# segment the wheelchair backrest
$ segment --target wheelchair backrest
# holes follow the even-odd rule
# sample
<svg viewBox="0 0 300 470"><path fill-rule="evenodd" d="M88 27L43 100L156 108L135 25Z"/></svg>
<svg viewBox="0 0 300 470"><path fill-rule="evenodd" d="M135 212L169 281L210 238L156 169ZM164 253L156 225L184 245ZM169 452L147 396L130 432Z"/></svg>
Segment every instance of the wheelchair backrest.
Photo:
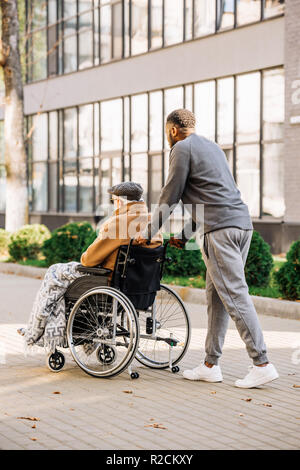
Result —
<svg viewBox="0 0 300 470"><path fill-rule="evenodd" d="M146 309L153 303L156 293L160 288L160 281L162 273L162 268L165 256L165 249L163 245L156 248L148 248L137 245L133 245L132 242L128 246L124 245L120 246L116 262L112 281L112 285L122 291L133 303L137 309Z"/></svg>

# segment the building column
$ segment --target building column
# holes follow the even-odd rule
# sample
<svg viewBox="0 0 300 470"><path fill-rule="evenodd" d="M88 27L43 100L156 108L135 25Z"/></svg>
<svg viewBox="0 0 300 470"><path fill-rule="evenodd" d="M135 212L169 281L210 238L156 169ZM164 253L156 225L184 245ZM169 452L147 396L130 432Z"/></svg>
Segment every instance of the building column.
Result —
<svg viewBox="0 0 300 470"><path fill-rule="evenodd" d="M300 0L286 0L285 15L285 140L284 173L285 203L286 209L284 218L283 249L287 250L291 242L300 238L300 202L299 198L300 182L300 30L299 26L300 10Z"/></svg>

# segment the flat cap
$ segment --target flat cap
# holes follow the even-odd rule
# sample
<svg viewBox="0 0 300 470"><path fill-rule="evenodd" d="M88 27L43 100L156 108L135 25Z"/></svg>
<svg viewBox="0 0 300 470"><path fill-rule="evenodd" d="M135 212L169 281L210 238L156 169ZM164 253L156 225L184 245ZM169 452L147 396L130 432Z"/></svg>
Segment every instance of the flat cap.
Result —
<svg viewBox="0 0 300 470"><path fill-rule="evenodd" d="M143 189L141 185L137 183L130 181L126 181L128 182L123 182L119 184L115 185L108 189L108 193L119 197L123 197L130 201L138 201L140 200L143 193Z"/></svg>

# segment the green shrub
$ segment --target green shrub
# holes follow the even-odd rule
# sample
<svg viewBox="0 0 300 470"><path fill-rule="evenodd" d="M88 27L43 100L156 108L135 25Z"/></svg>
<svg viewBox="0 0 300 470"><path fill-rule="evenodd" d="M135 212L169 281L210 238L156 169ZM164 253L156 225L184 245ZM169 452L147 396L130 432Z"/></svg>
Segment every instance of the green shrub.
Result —
<svg viewBox="0 0 300 470"><path fill-rule="evenodd" d="M8 256L8 247L10 240L11 234L5 230L4 229L0 229L0 257L2 257L3 258Z"/></svg>
<svg viewBox="0 0 300 470"><path fill-rule="evenodd" d="M42 252L46 259L48 265L73 261L80 261L81 255L86 249L96 238L96 233L89 222L81 222L79 223L69 223L53 231L50 238L43 243Z"/></svg>
<svg viewBox="0 0 300 470"><path fill-rule="evenodd" d="M254 231L253 234L249 251L245 268L245 272L246 280L248 285L254 287L265 287L269 284L270 280L270 274L273 267L273 259L270 250L269 244L264 241L262 237L258 232Z"/></svg>
<svg viewBox="0 0 300 470"><path fill-rule="evenodd" d="M15 261L25 260L29 258L32 259L37 259L44 241L50 237L50 232L45 225L35 224L30 225L25 225L16 232L12 234L8 248L10 257Z"/></svg>
<svg viewBox="0 0 300 470"><path fill-rule="evenodd" d="M292 300L300 299L300 239L292 244L287 254L287 260L274 274L275 281L279 288L280 292L284 298Z"/></svg>
<svg viewBox="0 0 300 470"><path fill-rule="evenodd" d="M172 258L171 262L166 261L164 267L164 271L163 273L166 277L167 275L176 276L187 276L200 275L205 278L206 269L201 253L200 249L186 249L188 246L193 247L197 246L196 241L192 239L186 245L185 249L179 249L168 245L166 253L166 256ZM167 239L166 235L164 238Z"/></svg>

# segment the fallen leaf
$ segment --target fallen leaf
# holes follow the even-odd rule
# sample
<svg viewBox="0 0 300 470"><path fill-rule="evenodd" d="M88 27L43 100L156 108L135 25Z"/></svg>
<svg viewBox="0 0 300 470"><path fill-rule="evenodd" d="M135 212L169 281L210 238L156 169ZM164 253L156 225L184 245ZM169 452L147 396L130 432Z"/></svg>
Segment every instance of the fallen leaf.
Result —
<svg viewBox="0 0 300 470"><path fill-rule="evenodd" d="M243 401L250 402L252 401L252 398L242 398Z"/></svg>
<svg viewBox="0 0 300 470"><path fill-rule="evenodd" d="M70 411L74 411L75 409L74 408L70 408Z"/></svg>
<svg viewBox="0 0 300 470"><path fill-rule="evenodd" d="M130 394L134 393L130 390L123 390L123 393Z"/></svg>
<svg viewBox="0 0 300 470"><path fill-rule="evenodd" d="M300 385L296 384L295 385L294 383L293 388L300 388Z"/></svg>
<svg viewBox="0 0 300 470"><path fill-rule="evenodd" d="M53 394L60 394L62 393L58 391L54 391L54 392L51 393Z"/></svg>
<svg viewBox="0 0 300 470"><path fill-rule="evenodd" d="M209 393L213 394L216 394L216 391L212 391Z"/></svg>
<svg viewBox="0 0 300 470"><path fill-rule="evenodd" d="M31 441L37 441L37 438L34 437L29 439L33 440Z"/></svg>
<svg viewBox="0 0 300 470"><path fill-rule="evenodd" d="M154 423L152 424L145 425L145 427L151 427L159 429L168 429L161 424L159 423Z"/></svg>
<svg viewBox="0 0 300 470"><path fill-rule="evenodd" d="M240 413L239 416L242 417L245 415L242 413Z"/></svg>
<svg viewBox="0 0 300 470"><path fill-rule="evenodd" d="M262 405L266 407L272 407L272 405L268 403L263 403Z"/></svg>
<svg viewBox="0 0 300 470"><path fill-rule="evenodd" d="M35 423L33 426L32 424L32 429L35 429L36 427Z"/></svg>
<svg viewBox="0 0 300 470"><path fill-rule="evenodd" d="M17 419L21 419L33 421L40 421L40 419L35 417L17 417Z"/></svg>
<svg viewBox="0 0 300 470"><path fill-rule="evenodd" d="M150 418L150 421L155 421L155 419L154 418Z"/></svg>

